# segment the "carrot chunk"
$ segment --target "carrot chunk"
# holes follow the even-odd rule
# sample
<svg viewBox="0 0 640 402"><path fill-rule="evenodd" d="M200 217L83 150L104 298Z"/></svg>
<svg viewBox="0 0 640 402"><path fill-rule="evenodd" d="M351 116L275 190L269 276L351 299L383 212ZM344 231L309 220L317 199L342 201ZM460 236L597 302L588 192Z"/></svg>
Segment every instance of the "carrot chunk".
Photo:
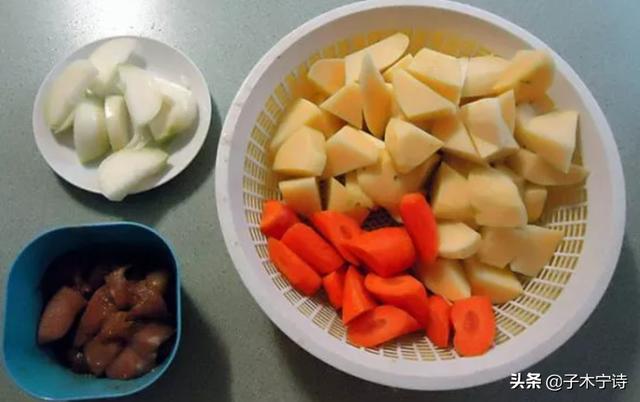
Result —
<svg viewBox="0 0 640 402"><path fill-rule="evenodd" d="M348 251L345 245L348 241L362 233L362 230L357 221L345 214L339 212L326 210L312 214L311 220L314 226L338 251L345 259L352 264L358 264L358 260Z"/></svg>
<svg viewBox="0 0 640 402"><path fill-rule="evenodd" d="M451 310L451 318L455 332L453 343L456 350L461 356L476 356L484 354L492 345L496 332L496 325L495 318L490 299L485 296L472 296L468 298L456 301Z"/></svg>
<svg viewBox="0 0 640 402"><path fill-rule="evenodd" d="M348 339L354 344L365 347L374 347L409 333L414 332L420 329L420 325L413 317L403 310L397 307L389 305L381 305L361 315L352 321L347 330Z"/></svg>
<svg viewBox="0 0 640 402"><path fill-rule="evenodd" d="M299 221L299 220L294 210L282 202L277 200L268 200L264 202L260 225L260 229L265 236L280 239L284 234L288 228Z"/></svg>
<svg viewBox="0 0 640 402"><path fill-rule="evenodd" d="M329 301L333 307L337 310L342 309L344 291L346 270L343 268L341 268L327 275L322 279L323 285L328 297Z"/></svg>
<svg viewBox="0 0 640 402"><path fill-rule="evenodd" d="M423 263L428 264L435 262L438 252L438 236L436 219L431 209L424 196L420 193L411 193L403 196L400 203L400 213L408 233L413 241L419 257Z"/></svg>
<svg viewBox="0 0 640 402"><path fill-rule="evenodd" d="M268 238L268 251L271 260L279 271L288 279L292 287L306 295L311 296L317 292L320 287L322 282L320 277L308 264L292 251L282 242L274 238Z"/></svg>
<svg viewBox="0 0 640 402"><path fill-rule="evenodd" d="M451 334L451 306L444 298L438 295L435 295L429 298L428 311L429 309L426 330L427 337L437 346L443 348L448 348Z"/></svg>
<svg viewBox="0 0 640 402"><path fill-rule="evenodd" d="M281 240L281 241L308 264L317 272L323 276L334 271L344 265L345 261L331 245L326 241L311 227L303 223L296 223L287 230Z"/></svg>
<svg viewBox="0 0 640 402"><path fill-rule="evenodd" d="M342 308L343 306L342 319L345 325L347 324L358 316L369 310L373 309L377 304L373 298L366 289L364 285L364 279L363 277L354 266L350 266L346 272Z"/></svg>
<svg viewBox="0 0 640 402"><path fill-rule="evenodd" d="M400 227L384 227L373 231L365 232L351 240L347 245L349 251L359 259L370 270L383 277L389 277L397 274L409 268L414 264L416 257L415 249L411 239L404 228Z"/></svg>
<svg viewBox="0 0 640 402"><path fill-rule="evenodd" d="M429 306L428 297L424 285L411 275L401 275L389 278L384 278L370 272L365 278L365 287L370 292L378 299L384 303L399 307L407 312L412 316L425 328L428 322Z"/></svg>

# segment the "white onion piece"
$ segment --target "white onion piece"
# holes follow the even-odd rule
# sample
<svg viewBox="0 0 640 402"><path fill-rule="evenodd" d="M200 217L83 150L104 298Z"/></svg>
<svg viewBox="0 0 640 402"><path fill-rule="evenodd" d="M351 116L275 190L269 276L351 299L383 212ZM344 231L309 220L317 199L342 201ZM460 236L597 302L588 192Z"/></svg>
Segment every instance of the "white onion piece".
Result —
<svg viewBox="0 0 640 402"><path fill-rule="evenodd" d="M136 47L137 41L132 38L119 38L105 42L93 51L88 60L97 68L98 74L95 81L91 87L92 92L99 96L104 96L111 92L114 85L118 65L126 62Z"/></svg>
<svg viewBox="0 0 640 402"><path fill-rule="evenodd" d="M124 87L124 93L126 104L134 126L143 126L150 122L158 113L162 105L162 96L155 83L155 80L152 74L136 66L128 65L120 65L119 70L120 78Z"/></svg>
<svg viewBox="0 0 640 402"><path fill-rule="evenodd" d="M135 190L138 185L145 179L160 172L166 165L168 157L167 153L159 149L153 148L144 148L140 149L123 149L114 153L105 159L100 165L98 169L99 181L102 193L111 201L121 201L128 194Z"/></svg>
<svg viewBox="0 0 640 402"><path fill-rule="evenodd" d="M191 126L197 115L197 104L192 92L188 89L178 84L159 77L155 77L158 88L164 97L163 104L159 112L149 124L150 129L156 141L161 142L165 141L171 138L176 134L185 130Z"/></svg>
<svg viewBox="0 0 640 402"><path fill-rule="evenodd" d="M119 150L125 147L130 140L129 129L129 118L124 99L122 96L117 95L113 95L105 98L105 108L104 106L106 127L111 148L115 151Z"/></svg>
<svg viewBox="0 0 640 402"><path fill-rule="evenodd" d="M130 140L125 147L127 149L140 149L145 147L151 143L153 139L151 134L147 126L133 126L133 134Z"/></svg>
<svg viewBox="0 0 640 402"><path fill-rule="evenodd" d="M66 131L71 127L73 126L74 117L75 117L74 109L67 117L61 125L57 128L53 130L54 134L58 134L62 133Z"/></svg>
<svg viewBox="0 0 640 402"><path fill-rule="evenodd" d="M58 133L75 107L82 98L85 92L93 82L98 74L98 70L93 65L90 61L82 59L71 62L53 82L47 96L45 107L45 119L49 127Z"/></svg>
<svg viewBox="0 0 640 402"><path fill-rule="evenodd" d="M74 141L76 152L81 162L85 163L95 159L101 156L109 150L109 144L105 124L104 111L102 105L95 101L91 100L84 100L76 106L73 125Z"/></svg>

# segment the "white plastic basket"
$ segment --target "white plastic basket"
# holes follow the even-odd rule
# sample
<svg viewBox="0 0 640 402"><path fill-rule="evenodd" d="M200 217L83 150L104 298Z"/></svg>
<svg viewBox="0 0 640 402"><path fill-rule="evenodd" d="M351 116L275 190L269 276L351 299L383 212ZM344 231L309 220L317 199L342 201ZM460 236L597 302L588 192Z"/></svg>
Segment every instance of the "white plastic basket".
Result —
<svg viewBox="0 0 640 402"><path fill-rule="evenodd" d="M222 129L216 165L216 194L219 219L229 252L242 279L252 295L273 322L295 342L317 357L343 371L367 380L396 387L426 390L462 388L490 382L522 370L547 356L578 330L601 298L610 280L620 252L625 220L625 190L620 160L611 131L601 110L584 84L564 60L533 35L500 17L473 7L445 1L384 0L358 3L332 10L300 26L277 43L254 67L236 95ZM340 318L322 297L307 298L295 291L268 260L265 239L258 229L262 201L279 197L276 180L269 170L264 150L285 107L298 95L313 96L304 76L310 63L321 57L341 56L397 31L406 32L411 37L410 52L425 45L454 55L473 55L491 52L508 57L521 48L540 48L548 50L555 60L557 73L550 95L558 106L580 111L580 145L582 160L591 173L585 186L552 195L552 204L543 217L543 224L565 231L566 236L548 265L538 277L525 282L525 293L515 300L495 308L498 328L495 347L482 357L461 358L453 351L436 348L423 336L410 336L380 348L364 349L348 343Z"/></svg>

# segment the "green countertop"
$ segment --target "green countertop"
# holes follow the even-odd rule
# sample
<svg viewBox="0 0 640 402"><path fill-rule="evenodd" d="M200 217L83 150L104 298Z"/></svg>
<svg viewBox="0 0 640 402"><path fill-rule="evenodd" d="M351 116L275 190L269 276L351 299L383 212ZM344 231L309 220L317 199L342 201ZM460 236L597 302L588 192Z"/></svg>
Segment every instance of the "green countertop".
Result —
<svg viewBox="0 0 640 402"><path fill-rule="evenodd" d="M640 47L640 4L632 1L547 1L485 0L472 3L511 20L541 38L569 62L587 84L607 116L619 146L627 179L628 221L621 257L614 278L599 306L582 329L567 344L528 371L546 374L625 373L630 380L626 390L535 391L511 391L507 380L463 391L419 393L386 388L351 377L316 359L295 345L268 320L243 286L227 254L216 214L214 191L214 171L217 137L223 118L239 86L251 67L278 39L308 19L343 3L343 1L265 0L120 1L54 0L43 1L1 0L0 5L0 122L2 127L0 153L0 265L2 280L19 249L39 231L59 225L125 219L154 226L172 241L183 265L184 337L175 363L153 387L129 399L143 401L214 401L393 400L407 401L526 400L640 401L640 277L635 259L640 253L640 210L635 202L640 198L640 166L637 156L640 145ZM38 153L32 135L31 110L37 87L54 63L81 45L105 36L133 34L157 38L184 51L199 65L209 83L214 105L213 131L193 164L171 183L118 204L70 186L55 176ZM7 402L30 400L0 370L0 399Z"/></svg>

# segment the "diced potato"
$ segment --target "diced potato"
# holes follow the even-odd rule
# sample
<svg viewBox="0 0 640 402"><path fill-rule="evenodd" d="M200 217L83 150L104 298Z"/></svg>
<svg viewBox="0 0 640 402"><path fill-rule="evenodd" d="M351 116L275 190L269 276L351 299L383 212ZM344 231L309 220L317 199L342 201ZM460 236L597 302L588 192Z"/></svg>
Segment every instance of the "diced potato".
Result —
<svg viewBox="0 0 640 402"><path fill-rule="evenodd" d="M524 193L526 181L525 179L518 175L506 165L502 163L495 164L496 169L506 174L511 179L518 189L518 190L522 197L524 197Z"/></svg>
<svg viewBox="0 0 640 402"><path fill-rule="evenodd" d="M291 134L278 150L275 157L273 165L273 170L278 173L294 176L320 176L324 170L326 162L325 143L324 135L320 131L304 126Z"/></svg>
<svg viewBox="0 0 640 402"><path fill-rule="evenodd" d="M385 137L385 143L391 157L398 172L405 174L412 170L434 154L444 144L440 140L432 136L423 130L408 122L396 118L392 118L386 128Z"/></svg>
<svg viewBox="0 0 640 402"><path fill-rule="evenodd" d="M483 263L501 268L503 268L513 260L519 252L523 239L523 232L518 228L484 227L481 230L482 241L476 254L476 258Z"/></svg>
<svg viewBox="0 0 640 402"><path fill-rule="evenodd" d="M340 58L318 59L310 68L308 74L308 78L318 89L327 94L331 95L338 91L345 83L345 64L344 59Z"/></svg>
<svg viewBox="0 0 640 402"><path fill-rule="evenodd" d="M520 50L514 55L509 64L501 74L494 85L493 89L495 93L501 93L513 89L515 92L516 101L520 103L532 100L537 99L543 96L552 83L554 74L554 64L552 58L545 51L539 50Z"/></svg>
<svg viewBox="0 0 640 402"><path fill-rule="evenodd" d="M480 234L475 231L465 224L460 222L442 222L437 225L438 231L438 238L439 242L438 255L444 258L457 259L463 259L474 255L480 246L481 238Z"/></svg>
<svg viewBox="0 0 640 402"><path fill-rule="evenodd" d="M330 138L326 142L325 146L327 158L326 167L323 176L337 176L359 168L374 164L378 160L379 154L379 150L376 146L370 139L371 136L367 133L349 126L345 126Z"/></svg>
<svg viewBox="0 0 640 402"><path fill-rule="evenodd" d="M366 53L370 54L376 67L379 71L383 70L395 63L405 52L409 44L409 40L408 36L402 33L396 33L373 44L360 50L348 55L344 58L345 62L345 80L347 84L356 81L359 77L363 58Z"/></svg>
<svg viewBox="0 0 640 402"><path fill-rule="evenodd" d="M270 152L275 153L278 149L285 141L291 133L303 126L307 126L322 131L325 123L320 110L317 105L305 99L301 98L296 100L282 118L269 146Z"/></svg>
<svg viewBox="0 0 640 402"><path fill-rule="evenodd" d="M433 184L431 196L431 203L435 216L440 219L447 219L461 221L468 221L474 219L474 214L470 202L467 179L448 165L442 162L435 177Z"/></svg>
<svg viewBox="0 0 640 402"><path fill-rule="evenodd" d="M384 71L383 77L387 83L391 83L394 72L400 69L405 70L410 65L414 58L413 55L408 53L387 69Z"/></svg>
<svg viewBox="0 0 640 402"><path fill-rule="evenodd" d="M334 178L330 178L325 187L325 191L326 209L328 210L340 212L350 216L361 224L365 220L369 213L368 209L362 206L357 206L355 201L344 185Z"/></svg>
<svg viewBox="0 0 640 402"><path fill-rule="evenodd" d="M478 151L481 157L488 161L494 160L516 151L519 147L513 136L512 132L503 117L501 104L498 98L485 98L464 105L461 109L461 116Z"/></svg>
<svg viewBox="0 0 640 402"><path fill-rule="evenodd" d="M551 165L566 174L569 171L576 145L576 135L578 120L578 112L570 110L562 110L549 113L531 118L524 126L521 135L523 144L529 149L536 153Z"/></svg>
<svg viewBox="0 0 640 402"><path fill-rule="evenodd" d="M462 93L462 98L487 96L493 94L493 87L497 79L508 65L509 61L497 56L489 55L469 58Z"/></svg>
<svg viewBox="0 0 640 402"><path fill-rule="evenodd" d="M398 103L393 91L393 87L391 83L386 83L386 87L387 89L391 95L391 117L395 117L401 120L409 121L407 117L402 110L399 104Z"/></svg>
<svg viewBox="0 0 640 402"><path fill-rule="evenodd" d="M359 84L352 83L344 86L335 93L320 105L321 108L331 113L359 129L361 129L363 125L363 100Z"/></svg>
<svg viewBox="0 0 640 402"><path fill-rule="evenodd" d="M514 92L513 90L508 90L510 91L505 92L497 97L501 110L503 119L507 125L507 126L513 136L515 125L515 120L516 108Z"/></svg>
<svg viewBox="0 0 640 402"><path fill-rule="evenodd" d="M514 137L520 144L524 144L523 139L524 132L524 128L532 118L536 116L536 113L533 107L528 103L523 103L516 106Z"/></svg>
<svg viewBox="0 0 640 402"><path fill-rule="evenodd" d="M346 122L329 112L323 109L320 109L322 115L323 123L323 132L326 138L330 137L346 125Z"/></svg>
<svg viewBox="0 0 640 402"><path fill-rule="evenodd" d="M419 121L434 118L445 117L454 114L456 110L456 105L440 95L429 87L412 76L407 72L403 70L399 70L393 74L393 79L392 83L394 91L394 95L403 112L409 120Z"/></svg>
<svg viewBox="0 0 640 402"><path fill-rule="evenodd" d="M373 63L372 58L367 54L363 59L359 82L362 93L363 101L363 112L368 131L376 137L381 139L384 134L385 128L391 115L392 101L393 96L387 89L386 84L382 76Z"/></svg>
<svg viewBox="0 0 640 402"><path fill-rule="evenodd" d="M318 184L316 178L310 177L280 181L279 188L283 196L285 203L302 215L309 216L322 209L320 194Z"/></svg>
<svg viewBox="0 0 640 402"><path fill-rule="evenodd" d="M510 264L511 270L528 276L535 277L544 267L552 257L557 247L562 240L564 236L562 231L550 229L534 225L527 225L521 229L523 232L524 240L517 255Z"/></svg>
<svg viewBox="0 0 640 402"><path fill-rule="evenodd" d="M547 190L544 186L528 183L525 187L523 195L523 199L527 210L528 218L528 222L531 223L537 221L543 213L547 195Z"/></svg>
<svg viewBox="0 0 640 402"><path fill-rule="evenodd" d="M396 171L388 150L381 151L379 161L375 164L362 169L358 170L358 182L363 192L377 205L386 209L395 220L400 221L399 208L400 201L403 195L420 190L439 161L439 156L435 154L413 170L407 174L403 175Z"/></svg>
<svg viewBox="0 0 640 402"><path fill-rule="evenodd" d="M522 148L506 159L506 164L516 173L532 183L548 186L567 185L577 184L582 182L588 177L588 171L581 166L574 164L570 165L569 171L566 173L561 172L550 165L542 158L536 154L528 150Z"/></svg>
<svg viewBox="0 0 640 402"><path fill-rule="evenodd" d="M456 105L459 103L465 76L463 70L460 59L426 48L422 48L414 57L414 59L407 68L407 71L441 95Z"/></svg>
<svg viewBox="0 0 640 402"><path fill-rule="evenodd" d="M551 112L555 110L556 108L554 101L550 98L548 94L542 96L531 100L530 103L532 107L536 114L543 114Z"/></svg>
<svg viewBox="0 0 640 402"><path fill-rule="evenodd" d="M447 163L453 169L465 177L468 177L469 172L479 166L488 166L484 161L480 160L480 162L471 161L467 159L460 158L456 156L452 155L444 155L443 161Z"/></svg>
<svg viewBox="0 0 640 402"><path fill-rule="evenodd" d="M345 174L345 187L350 197L354 202L357 207L364 207L368 209L372 209L376 206L369 196L367 196L361 188L358 182L358 175L357 171L353 171Z"/></svg>
<svg viewBox="0 0 640 402"><path fill-rule="evenodd" d="M472 206L475 212L475 219L477 224L482 225L500 227L511 227L522 226L527 223L527 212L517 187L508 175L496 169L488 167L478 167L470 172L468 177L469 199Z"/></svg>
<svg viewBox="0 0 640 402"><path fill-rule="evenodd" d="M457 260L438 258L435 263L427 265L419 263L416 268L416 276L430 291L452 301L463 299L471 296L471 290L470 285L466 277L461 263Z"/></svg>
<svg viewBox="0 0 640 402"><path fill-rule="evenodd" d="M444 152L478 163L484 163L483 159L479 154L468 133L466 128L460 119L458 114L439 119L434 122L431 128L431 133L444 143L442 148Z"/></svg>
<svg viewBox="0 0 640 402"><path fill-rule="evenodd" d="M471 294L490 297L492 303L497 304L505 303L518 297L523 291L522 285L514 273L507 269L503 269L491 266L478 261L474 258L464 260L465 273L471 286Z"/></svg>

